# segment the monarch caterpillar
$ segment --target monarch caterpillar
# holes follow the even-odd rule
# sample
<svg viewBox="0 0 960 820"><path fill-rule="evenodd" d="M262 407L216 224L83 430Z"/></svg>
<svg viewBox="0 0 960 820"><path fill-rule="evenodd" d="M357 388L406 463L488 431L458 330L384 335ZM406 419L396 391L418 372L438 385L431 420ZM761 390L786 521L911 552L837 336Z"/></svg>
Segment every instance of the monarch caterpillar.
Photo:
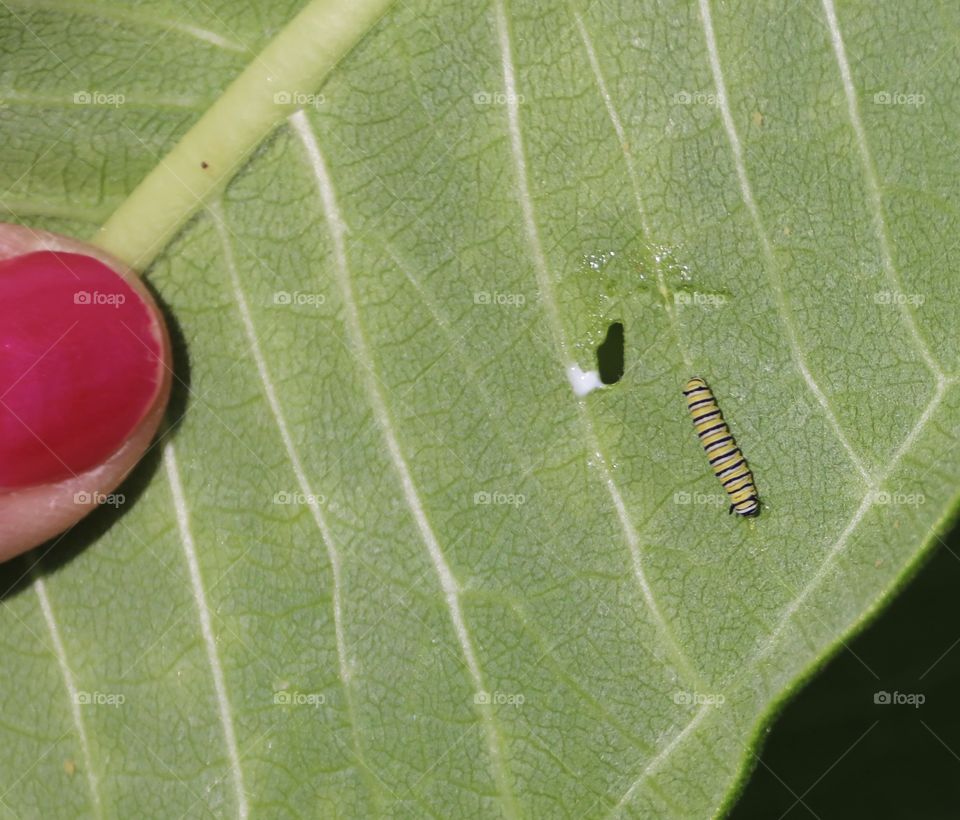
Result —
<svg viewBox="0 0 960 820"><path fill-rule="evenodd" d="M743 516L757 516L760 511L759 500L751 471L722 416L714 395L704 380L700 378L691 378L686 384L683 392L696 430L715 474L721 482L731 501L730 513L736 512Z"/></svg>

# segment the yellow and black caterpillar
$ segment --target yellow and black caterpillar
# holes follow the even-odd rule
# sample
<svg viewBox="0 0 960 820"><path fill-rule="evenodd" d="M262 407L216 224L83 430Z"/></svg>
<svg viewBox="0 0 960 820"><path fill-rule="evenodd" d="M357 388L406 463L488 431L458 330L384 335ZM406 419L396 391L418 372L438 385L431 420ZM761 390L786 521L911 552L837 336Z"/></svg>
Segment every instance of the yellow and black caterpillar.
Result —
<svg viewBox="0 0 960 820"><path fill-rule="evenodd" d="M730 511L743 516L757 516L761 510L759 500L751 471L722 416L713 393L702 378L692 378L687 382L683 392L696 430L715 474L723 485L731 501Z"/></svg>

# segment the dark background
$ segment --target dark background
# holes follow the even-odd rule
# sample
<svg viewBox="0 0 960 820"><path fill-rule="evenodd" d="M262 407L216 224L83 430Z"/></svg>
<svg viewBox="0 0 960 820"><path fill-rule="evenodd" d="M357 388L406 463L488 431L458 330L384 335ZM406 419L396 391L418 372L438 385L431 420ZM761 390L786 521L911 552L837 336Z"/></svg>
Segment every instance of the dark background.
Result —
<svg viewBox="0 0 960 820"><path fill-rule="evenodd" d="M783 709L753 761L755 768L729 817L733 820L787 820L849 818L960 818L960 528L955 527L939 544L912 581L865 631L851 640ZM923 694L926 702L922 706L874 704L875 691Z"/></svg>

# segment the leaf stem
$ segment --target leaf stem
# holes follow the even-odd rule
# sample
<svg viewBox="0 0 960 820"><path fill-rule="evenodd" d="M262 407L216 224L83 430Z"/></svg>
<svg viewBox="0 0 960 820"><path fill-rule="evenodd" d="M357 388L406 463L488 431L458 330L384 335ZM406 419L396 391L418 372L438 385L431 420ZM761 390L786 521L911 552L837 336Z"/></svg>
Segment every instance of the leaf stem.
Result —
<svg viewBox="0 0 960 820"><path fill-rule="evenodd" d="M252 61L174 147L140 183L90 241L140 271L145 270L193 213L230 182L248 156L285 118L303 105L307 95L315 91L329 71L341 60L385 12L393 0L312 0Z"/></svg>

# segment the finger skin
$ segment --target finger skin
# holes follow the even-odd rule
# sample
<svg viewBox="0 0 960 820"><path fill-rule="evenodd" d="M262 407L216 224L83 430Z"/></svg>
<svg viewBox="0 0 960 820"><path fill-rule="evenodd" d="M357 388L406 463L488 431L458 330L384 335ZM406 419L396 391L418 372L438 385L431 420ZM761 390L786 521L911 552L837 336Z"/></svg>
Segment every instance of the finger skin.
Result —
<svg viewBox="0 0 960 820"><path fill-rule="evenodd" d="M134 468L149 447L164 415L170 392L172 378L170 341L164 320L153 298L135 273L108 254L81 241L16 225L0 224L0 260L42 250L51 250L84 254L98 259L118 273L136 292L147 306L155 320L155 331L161 341L161 360L158 365L160 375L155 394L145 413L123 444L102 463L62 481L21 489L0 491L0 561L8 560L68 529L98 506L97 501L112 492Z"/></svg>

